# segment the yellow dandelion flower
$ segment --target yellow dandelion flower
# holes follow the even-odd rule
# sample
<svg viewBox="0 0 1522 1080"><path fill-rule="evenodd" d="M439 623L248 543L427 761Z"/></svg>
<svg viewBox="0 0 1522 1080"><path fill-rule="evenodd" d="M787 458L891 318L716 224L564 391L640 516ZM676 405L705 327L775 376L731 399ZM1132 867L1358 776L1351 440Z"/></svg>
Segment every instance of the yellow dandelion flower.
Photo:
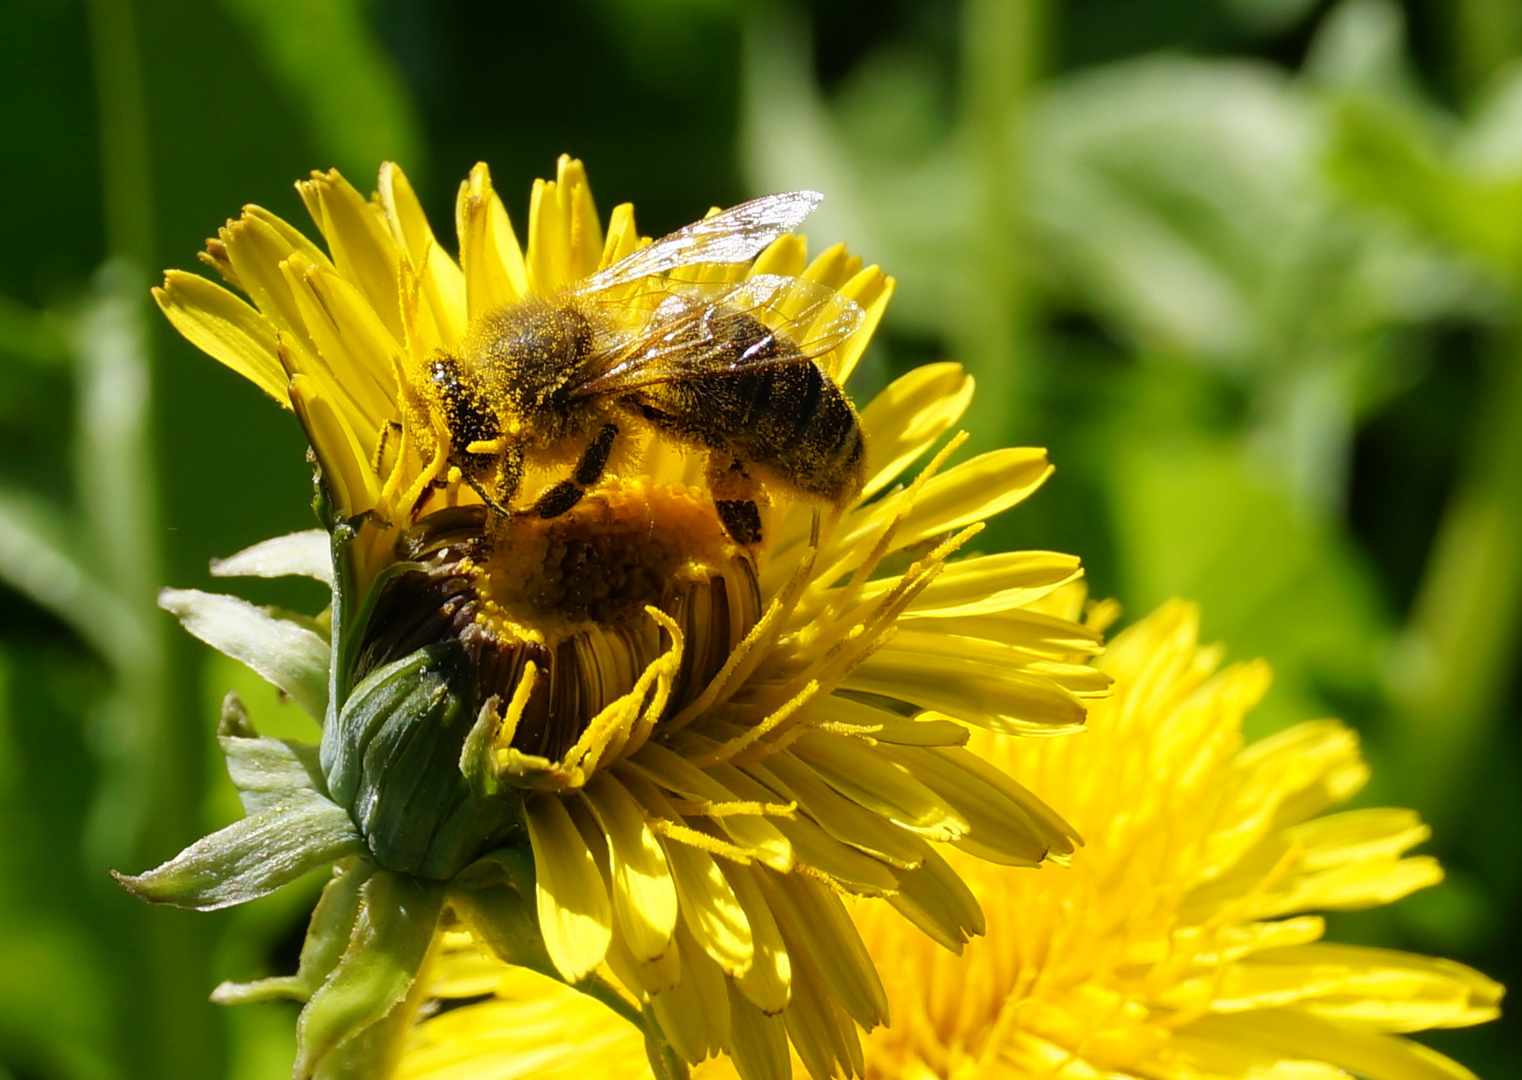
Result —
<svg viewBox="0 0 1522 1080"><path fill-rule="evenodd" d="M438 243L400 169L387 165L370 200L333 172L298 184L325 246L255 206L209 241L204 260L249 301L197 275L170 271L156 299L188 339L296 411L312 445L327 532L273 540L218 565L220 574L304 572L332 580L332 611L307 622L186 590L164 597L191 631L258 669L325 720L321 752L258 738L230 701L222 740L250 817L127 885L150 898L209 908L259 895L311 866L338 861L296 977L221 990L223 1001L284 992L305 1001L298 1072L382 1069L426 988L414 976L439 953L438 934L468 933L499 957L538 967L643 1021L662 1069L729 1052L754 1076L785 1076L790 1045L823 1072L861 1071L858 1030L886 1022L889 1001L841 897L883 896L913 927L953 950L983 927L983 914L939 846L1012 867L1069 857L1077 837L1045 804L965 748L971 729L1044 736L1075 731L1109 679L1083 662L1099 651L1099 633L1037 605L1081 573L1075 558L1040 551L951 560L989 517L1026 498L1051 472L1042 450L1004 449L948 466L972 381L950 363L905 374L857 413L842 391L893 291L893 280L837 245L811 259L795 229L819 196L792 192L740 205L650 244L621 205L602 229L580 163L562 157L555 181L535 184L524 247L481 165L460 188L457 260Z"/></svg>
<svg viewBox="0 0 1522 1080"><path fill-rule="evenodd" d="M1067 812L1088 841L1065 868L1013 874L956 856L952 860L987 912L988 932L956 957L934 946L871 900L853 908L864 942L881 969L894 1023L867 1036L865 1074L882 1080L1135 1078L1139 1080L1473 1080L1470 1071L1401 1034L1481 1022L1496 1016L1502 987L1469 968L1442 959L1323 941L1323 919L1308 912L1363 908L1388 903L1441 879L1432 858L1406 854L1429 835L1413 812L1397 809L1329 810L1350 797L1368 777L1354 734L1334 721L1308 722L1244 748L1241 720L1267 687L1268 670L1257 662L1217 670L1220 650L1198 647L1196 610L1174 602L1116 638L1098 664L1116 679L1115 695L1092 708L1087 733L1074 739L1010 742L978 736L968 745ZM404 1080L514 1080L539 1074L519 1066L532 1051L555 1056L557 1075L596 1075L637 1054L638 1032L624 1024L595 1024L602 1006L463 952L451 952L434 991L445 997L490 993L492 999L442 1014L417 1027L399 1071ZM535 1045L518 1044L516 1057L496 1058L522 1016L536 1017ZM735 1074L729 1062L712 1062L696 1074L707 1080ZM599 1032L580 1054L581 1030Z"/></svg>
<svg viewBox="0 0 1522 1080"><path fill-rule="evenodd" d="M1369 776L1354 733L1334 721L1306 722L1244 748L1242 718L1266 690L1270 672L1260 661L1217 670L1221 651L1197 644L1198 616L1193 606L1174 602L1115 638L1098 664L1116 679L1116 695L1091 711L1090 730L1081 740L1013 748L978 740L981 752L1068 813L1089 841L1065 873L997 876L958 862L988 912L989 936L950 963L866 909L859 923L874 955L899 958L889 974L889 996L903 1023L868 1042L870 1076L1368 1077L1372 1080L1468 1076L1468 1071L1397 1033L1473 1024L1495 1016L1501 987L1460 964L1398 952L1323 942L1324 920L1308 912L1381 906L1442 878L1435 859L1405 854L1429 834L1412 810L1379 808L1327 813L1355 793Z"/></svg>

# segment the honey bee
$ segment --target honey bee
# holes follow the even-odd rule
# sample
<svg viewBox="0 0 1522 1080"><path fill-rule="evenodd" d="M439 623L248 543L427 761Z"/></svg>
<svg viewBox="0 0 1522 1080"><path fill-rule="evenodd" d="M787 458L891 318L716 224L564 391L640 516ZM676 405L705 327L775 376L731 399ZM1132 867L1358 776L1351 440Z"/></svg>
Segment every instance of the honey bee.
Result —
<svg viewBox="0 0 1522 1080"><path fill-rule="evenodd" d="M645 423L683 447L706 454L706 476L720 521L737 544L755 544L762 538L757 497L761 481L840 506L861 492L865 446L856 410L817 360L847 340L864 319L860 306L825 286L793 276L757 274L736 282L681 281L682 268L746 262L803 221L823 196L803 190L767 196L722 211L661 238L551 297L528 299L476 320L457 355L439 352L430 360L429 381L450 435L449 462L494 512L554 518L571 509L602 476L622 430ZM544 489L525 510L514 510L530 452L576 458L568 477Z"/></svg>

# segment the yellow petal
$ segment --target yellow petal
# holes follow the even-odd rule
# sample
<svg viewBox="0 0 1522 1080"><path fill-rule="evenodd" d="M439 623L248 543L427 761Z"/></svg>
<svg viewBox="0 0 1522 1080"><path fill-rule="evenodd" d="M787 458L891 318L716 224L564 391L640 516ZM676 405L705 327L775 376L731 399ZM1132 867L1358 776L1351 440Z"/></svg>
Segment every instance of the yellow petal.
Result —
<svg viewBox="0 0 1522 1080"><path fill-rule="evenodd" d="M1262 1051L1268 1059L1323 1061L1369 1080L1477 1080L1471 1071L1436 1052L1405 1039L1353 1030L1309 1015L1288 1010L1259 1010L1231 1016L1206 1018L1187 1028L1190 1038L1209 1037L1216 1041Z"/></svg>
<svg viewBox="0 0 1522 1080"><path fill-rule="evenodd" d="M492 187L487 166L479 162L461 186L456 212L462 266L466 284L468 321L472 321L508 306L527 294L529 289L525 260L509 216L500 198Z"/></svg>
<svg viewBox="0 0 1522 1080"><path fill-rule="evenodd" d="M861 325L848 341L837 350L831 359L829 369L839 383L844 384L850 377L871 340L896 289L896 280L883 274L877 266L870 266L861 270L839 290L841 295L853 300L863 309L864 317Z"/></svg>
<svg viewBox="0 0 1522 1080"><path fill-rule="evenodd" d="M344 277L354 283L394 337L402 338L402 331L398 299L397 268L401 253L380 210L364 198L335 169L325 173L314 172L309 180L298 183L297 188L329 246L335 266Z"/></svg>
<svg viewBox="0 0 1522 1080"><path fill-rule="evenodd" d="M966 834L969 824L937 794L898 766L854 739L812 731L799 736L792 748L796 757L816 772L823 781L849 799L913 832L935 840L948 841Z"/></svg>
<svg viewBox="0 0 1522 1080"><path fill-rule="evenodd" d="M163 287L152 290L155 300L174 326L193 344L258 386L286 408L290 407L286 374L278 358L275 332L255 310L228 291L199 276L179 271L168 271Z"/></svg>
<svg viewBox="0 0 1522 1080"><path fill-rule="evenodd" d="M888 1001L874 964L841 901L821 883L799 876L762 873L756 876L780 924L788 925L798 935L828 988L850 1016L867 1029L889 1022Z"/></svg>
<svg viewBox="0 0 1522 1080"><path fill-rule="evenodd" d="M650 1001L657 1021L679 1055L691 1064L725 1049L729 1038L730 1011L723 973L695 942L684 924L677 930L677 941L684 954L682 980L675 988L654 995Z"/></svg>
<svg viewBox="0 0 1522 1080"><path fill-rule="evenodd" d="M312 377L298 374L290 380L290 402L303 425L335 502L334 514L341 519L364 513L377 506L380 484L368 464L368 458L349 422L326 396L316 392Z"/></svg>
<svg viewBox="0 0 1522 1080"><path fill-rule="evenodd" d="M404 252L421 284L421 295L427 315L444 347L452 350L464 334L468 317L464 276L459 267L439 245L413 189L400 168L392 162L382 164L379 176L379 198L395 242Z"/></svg>
<svg viewBox="0 0 1522 1080"><path fill-rule="evenodd" d="M862 499L867 499L891 483L953 426L965 411L972 397L973 381L957 363L923 364L895 380L875 396L861 412L861 422L866 441L871 472L862 492Z"/></svg>
<svg viewBox="0 0 1522 1080"><path fill-rule="evenodd" d="M965 617L1024 607L1055 589L1076 579L1082 574L1080 560L1074 556L1042 550L998 553L949 563L911 603L903 619ZM887 590L882 583L872 582L864 592L863 596L872 596Z"/></svg>
<svg viewBox="0 0 1522 1080"><path fill-rule="evenodd" d="M336 274L307 264L295 255L282 266L309 335L329 374L328 386L335 402L341 402L363 444L371 453L381 427L397 413L392 358L400 351L397 343L354 287Z"/></svg>
<svg viewBox="0 0 1522 1080"><path fill-rule="evenodd" d="M804 766L791 754L776 754L762 764L747 765L745 769L788 799L797 802L800 809L836 839L890 864L905 868L918 865L923 847L884 818L865 809L855 801L835 791L812 770Z"/></svg>
<svg viewBox="0 0 1522 1080"><path fill-rule="evenodd" d="M601 231L582 163L563 154L557 163L557 179L553 181L536 180L531 198L527 264L531 290L540 295L551 295L578 279L595 271L602 253Z"/></svg>
<svg viewBox="0 0 1522 1080"><path fill-rule="evenodd" d="M932 479L920 490L906 518L894 536L893 549L898 550L979 521L1019 503L1035 491L1052 472L1043 449L1017 448L994 451L974 458ZM902 511L907 492L885 497L849 516L847 527L832 545L837 550L844 550L880 533Z"/></svg>
<svg viewBox="0 0 1522 1080"><path fill-rule="evenodd" d="M847 677L844 687L884 695L954 716L964 722L1003 734L1047 736L1072 734L1081 728L1087 712L1077 696L1042 676L1017 670L997 671L975 661L948 660L942 656L927 657L907 650L879 650Z"/></svg>
<svg viewBox="0 0 1522 1080"><path fill-rule="evenodd" d="M615 207L611 215L603 253L598 265L599 271L622 259L644 244L635 226L633 205L629 203L622 203Z"/></svg>
<svg viewBox="0 0 1522 1080"><path fill-rule="evenodd" d="M755 877L762 872L753 867L742 867L724 860L719 865L726 879L730 883L746 914L753 937L755 958L748 970L735 981L744 997L757 1008L769 1016L779 1014L790 1001L791 965L789 955L772 913Z"/></svg>
<svg viewBox="0 0 1522 1080"><path fill-rule="evenodd" d="M728 987L731 1018L730 1053L739 1069L739 1075L747 1080L791 1080L792 1073L785 1022L781 1015L770 1015L746 999L731 982ZM700 1074L699 1080L716 1080L721 1073L717 1070Z"/></svg>
<svg viewBox="0 0 1522 1080"><path fill-rule="evenodd" d="M682 924L686 927L696 945L714 960L727 975L736 976L747 971L754 959L754 945L749 923L737 897L710 855L687 844L663 837L662 842L678 893ZM620 779L649 815L681 825L686 823L650 780L629 772L622 772Z"/></svg>
<svg viewBox="0 0 1522 1080"><path fill-rule="evenodd" d="M605 773L595 776L583 793L608 839L611 856L613 907L623 937L634 956L642 962L656 959L667 950L678 918L678 895L662 846L647 824L637 802L617 780Z"/></svg>
<svg viewBox="0 0 1522 1080"><path fill-rule="evenodd" d="M612 936L612 913L604 883L593 855L558 796L546 795L530 800L526 812L537 877L537 910L546 948L559 973L568 981L579 981L602 963Z"/></svg>

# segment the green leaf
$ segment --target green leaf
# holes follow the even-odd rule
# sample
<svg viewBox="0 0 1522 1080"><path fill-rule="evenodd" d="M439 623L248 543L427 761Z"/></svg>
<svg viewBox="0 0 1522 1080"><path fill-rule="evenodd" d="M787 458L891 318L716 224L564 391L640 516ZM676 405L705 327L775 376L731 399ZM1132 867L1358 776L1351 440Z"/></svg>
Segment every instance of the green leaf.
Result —
<svg viewBox="0 0 1522 1080"><path fill-rule="evenodd" d="M41 365L61 364L70 358L67 336L58 319L48 311L36 311L7 297L0 296L0 353L19 357Z"/></svg>
<svg viewBox="0 0 1522 1080"><path fill-rule="evenodd" d="M319 721L325 716L328 691L329 644L318 634L288 618L282 618L238 598L194 590L164 589L159 594L159 606L177 616L192 635L248 666L287 694Z"/></svg>
<svg viewBox="0 0 1522 1080"><path fill-rule="evenodd" d="M311 870L345 856L364 852L364 844L347 813L324 797L309 792L292 795L197 841L170 861L138 877L112 873L125 888L144 899L204 911L236 905L268 894Z"/></svg>
<svg viewBox="0 0 1522 1080"><path fill-rule="evenodd" d="M362 885L359 914L346 949L330 976L312 996L298 1023L298 1057L295 1070L297 1080L312 1077L328 1056L378 1022L407 997L432 941L446 892L441 884L423 882L409 876L380 870ZM383 1074L379 1068L367 1071L362 1062L349 1062L348 1072L322 1071L331 1075L367 1076ZM360 1044L363 1056L384 1058L386 1046Z"/></svg>
<svg viewBox="0 0 1522 1080"><path fill-rule="evenodd" d="M0 580L69 625L103 657L119 666L138 660L136 644L145 638L139 621L118 596L84 567L67 542L72 526L51 506L19 493L0 491Z"/></svg>
<svg viewBox="0 0 1522 1080"><path fill-rule="evenodd" d="M538 925L535 900L535 869L531 850L526 847L500 849L482 857L452 884L450 903L478 940L504 962L528 968L554 978L560 978L548 954Z"/></svg>
<svg viewBox="0 0 1522 1080"><path fill-rule="evenodd" d="M1391 632L1387 617L1377 601L1366 569L1334 525L1299 509L1275 474L1229 442L1176 433L1170 437L1133 431L1118 438L1108 473L1122 563L1122 597L1131 618L1139 617L1170 598L1181 597L1202 604L1204 638L1228 642L1232 659L1265 658L1275 668L1274 690L1248 720L1257 736L1328 709L1322 692L1332 683L1341 694L1369 696L1378 684L1378 660Z"/></svg>

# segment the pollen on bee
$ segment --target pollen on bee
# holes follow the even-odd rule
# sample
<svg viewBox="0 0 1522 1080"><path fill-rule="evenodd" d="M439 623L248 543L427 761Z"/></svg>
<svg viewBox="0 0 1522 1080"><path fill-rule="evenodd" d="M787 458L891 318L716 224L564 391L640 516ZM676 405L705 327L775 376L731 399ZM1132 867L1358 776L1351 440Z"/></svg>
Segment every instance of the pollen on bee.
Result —
<svg viewBox="0 0 1522 1080"><path fill-rule="evenodd" d="M675 662L666 712L674 712L702 691L761 617L760 591L752 554L729 537L707 489L638 478L605 478L570 509L550 519L531 513L495 514L479 503L442 508L419 519L398 544L397 557L417 567L386 585L364 650L367 668L377 667L428 643L452 639L464 645L479 679L471 708L478 709L494 695L504 701L522 698L520 721L510 734L513 750L553 761L569 750L601 711L633 690L644 672L657 662ZM674 647L680 654L661 661Z"/></svg>
<svg viewBox="0 0 1522 1080"><path fill-rule="evenodd" d="M579 623L609 624L640 615L646 605L657 604L673 585L707 581L742 551L728 538L705 491L683 487L654 486L642 478L608 481L569 512L549 520L527 515L492 519L490 557L483 565L478 587L485 606L519 624L572 626Z"/></svg>

